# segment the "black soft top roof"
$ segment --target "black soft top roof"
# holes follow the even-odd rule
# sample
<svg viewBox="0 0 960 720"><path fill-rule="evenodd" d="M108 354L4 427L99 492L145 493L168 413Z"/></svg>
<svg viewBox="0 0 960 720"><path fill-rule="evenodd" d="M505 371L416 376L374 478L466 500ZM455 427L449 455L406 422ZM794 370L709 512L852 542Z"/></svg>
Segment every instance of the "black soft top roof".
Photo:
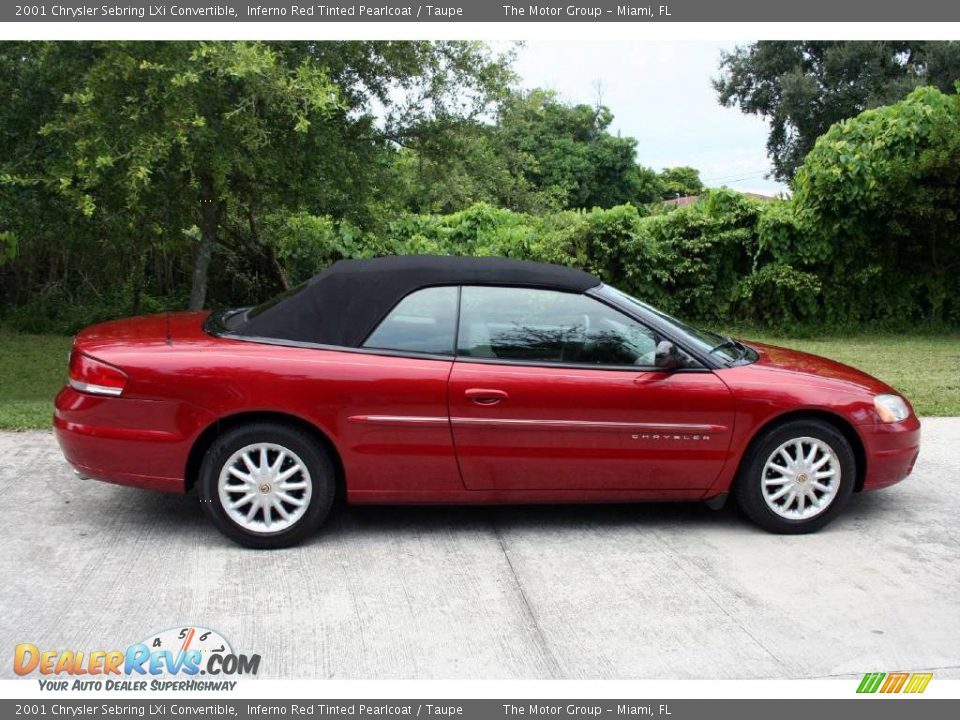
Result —
<svg viewBox="0 0 960 720"><path fill-rule="evenodd" d="M358 347L381 320L399 301L412 292L425 287L451 285L512 285L581 293L600 284L599 279L583 271L567 267L495 257L459 257L413 255L354 260L340 260L291 293L251 311L245 320L230 331L236 335L351 347Z"/></svg>

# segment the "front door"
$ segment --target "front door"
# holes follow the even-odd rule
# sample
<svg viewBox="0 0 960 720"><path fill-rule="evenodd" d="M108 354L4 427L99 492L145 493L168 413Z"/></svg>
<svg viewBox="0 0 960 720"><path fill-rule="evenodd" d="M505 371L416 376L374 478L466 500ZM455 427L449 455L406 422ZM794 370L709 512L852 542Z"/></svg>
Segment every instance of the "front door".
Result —
<svg viewBox="0 0 960 720"><path fill-rule="evenodd" d="M465 485L472 490L665 490L709 488L725 462L733 419L732 396L723 382L708 370L691 368L670 372L655 369L654 357L659 338L654 331L594 298L583 295L535 289L496 287L463 287L457 356L448 385L450 419L458 461Z"/></svg>

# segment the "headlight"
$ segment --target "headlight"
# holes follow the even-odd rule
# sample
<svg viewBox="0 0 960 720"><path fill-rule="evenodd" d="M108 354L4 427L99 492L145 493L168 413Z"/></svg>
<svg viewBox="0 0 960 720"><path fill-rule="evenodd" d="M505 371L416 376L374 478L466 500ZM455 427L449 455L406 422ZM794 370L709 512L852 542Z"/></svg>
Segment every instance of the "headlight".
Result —
<svg viewBox="0 0 960 720"><path fill-rule="evenodd" d="M892 423L901 421L906 419L910 416L910 411L904 399L897 395L883 394L875 397L874 402L875 408L882 422L887 423Z"/></svg>

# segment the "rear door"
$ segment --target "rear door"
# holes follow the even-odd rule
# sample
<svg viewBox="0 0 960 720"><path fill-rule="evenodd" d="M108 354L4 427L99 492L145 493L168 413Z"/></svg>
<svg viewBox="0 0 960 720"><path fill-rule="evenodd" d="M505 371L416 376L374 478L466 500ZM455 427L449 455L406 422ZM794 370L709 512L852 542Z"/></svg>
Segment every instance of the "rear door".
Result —
<svg viewBox="0 0 960 720"><path fill-rule="evenodd" d="M661 339L654 331L595 298L583 295L528 288L463 287L456 358L449 381L450 420L460 469L465 485L472 490L663 490L708 488L719 473L726 458L733 415L732 398L726 386L709 370L690 368L669 373L655 369L655 350Z"/></svg>

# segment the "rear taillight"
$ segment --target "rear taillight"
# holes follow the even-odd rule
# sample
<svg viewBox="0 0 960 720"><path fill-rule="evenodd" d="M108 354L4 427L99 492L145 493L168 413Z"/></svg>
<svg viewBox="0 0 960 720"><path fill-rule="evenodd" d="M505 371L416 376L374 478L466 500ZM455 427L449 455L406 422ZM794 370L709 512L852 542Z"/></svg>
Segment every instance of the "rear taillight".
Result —
<svg viewBox="0 0 960 720"><path fill-rule="evenodd" d="M121 395L128 379L126 374L117 368L79 352L73 351L70 358L69 385L75 389L82 392L100 395L117 396Z"/></svg>

